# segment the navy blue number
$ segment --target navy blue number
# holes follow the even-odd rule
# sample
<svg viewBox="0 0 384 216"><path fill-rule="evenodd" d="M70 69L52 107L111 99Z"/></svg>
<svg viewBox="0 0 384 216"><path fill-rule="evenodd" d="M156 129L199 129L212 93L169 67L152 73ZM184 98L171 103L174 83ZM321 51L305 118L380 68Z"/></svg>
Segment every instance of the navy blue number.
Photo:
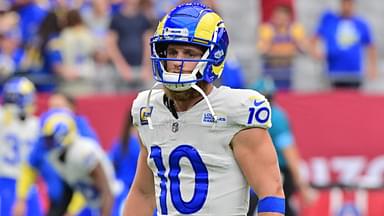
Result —
<svg viewBox="0 0 384 216"><path fill-rule="evenodd" d="M167 210L166 201L166 193L167 195L166 182L167 180L165 176L165 168L162 159L161 148L157 146L153 146L151 147L151 151L150 158L152 158L153 159L158 170L158 176L159 176L161 180L160 185L161 190L160 195L160 201L161 211L163 215L167 215L168 214Z"/></svg>
<svg viewBox="0 0 384 216"><path fill-rule="evenodd" d="M184 214L191 214L200 210L205 203L208 191L208 171L198 152L194 147L187 145L181 145L172 151L169 157L169 165L170 169L169 174L171 199L174 206L178 211ZM180 161L184 156L190 161L195 174L195 182L194 193L190 201L184 201L181 195L179 173L181 172ZM166 201L166 183L165 170L162 159L161 148L157 146L153 146L151 149L151 153L150 157L154 159L158 171L158 175L161 179L160 187L161 189L160 200L161 214L167 214Z"/></svg>
<svg viewBox="0 0 384 216"><path fill-rule="evenodd" d="M252 125L254 117L259 123L266 123L268 121L270 113L270 110L268 108L264 107L261 108L256 111L257 110L253 107L249 108L249 114L248 121L247 123ZM265 117L261 117L260 115L263 111L264 112L266 113Z"/></svg>
<svg viewBox="0 0 384 216"><path fill-rule="evenodd" d="M256 109L252 107L250 108L249 109L250 114L249 112L248 122L246 123L251 124L252 124L254 116L255 110Z"/></svg>
<svg viewBox="0 0 384 216"><path fill-rule="evenodd" d="M5 136L5 143L4 143L6 146L6 153L4 156L3 160L7 163L11 165L14 165L20 162L21 158L20 151L20 141L17 136L16 136L13 134L9 134ZM7 148L8 146L8 150Z"/></svg>

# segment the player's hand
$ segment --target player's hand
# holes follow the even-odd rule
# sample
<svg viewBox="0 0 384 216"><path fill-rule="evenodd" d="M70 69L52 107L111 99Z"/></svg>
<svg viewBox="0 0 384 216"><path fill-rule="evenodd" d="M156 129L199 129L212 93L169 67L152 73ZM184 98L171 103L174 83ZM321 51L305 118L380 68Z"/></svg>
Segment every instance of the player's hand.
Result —
<svg viewBox="0 0 384 216"><path fill-rule="evenodd" d="M24 216L26 213L26 202L23 200L17 200L14 205L13 208L13 216Z"/></svg>

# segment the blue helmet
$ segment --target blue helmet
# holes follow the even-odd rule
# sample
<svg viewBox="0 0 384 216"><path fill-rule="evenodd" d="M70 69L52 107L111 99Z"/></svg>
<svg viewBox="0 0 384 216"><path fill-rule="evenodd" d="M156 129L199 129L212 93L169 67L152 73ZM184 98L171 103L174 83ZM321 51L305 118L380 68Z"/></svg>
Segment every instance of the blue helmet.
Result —
<svg viewBox="0 0 384 216"><path fill-rule="evenodd" d="M184 90L190 88L192 84L200 81L204 81L211 83L221 75L223 68L229 42L228 34L222 19L218 14L204 5L197 3L186 3L178 6L174 9L161 20L154 35L151 39L151 55L153 74L155 80L164 84L170 89L179 90ZM187 59L179 59L167 58L166 53L167 44L176 43L194 45L204 48L204 53L202 58L197 60ZM169 60L176 61L180 61L182 66L179 73L169 73L164 62ZM182 74L183 64L188 61L198 62L191 74Z"/></svg>
<svg viewBox="0 0 384 216"><path fill-rule="evenodd" d="M50 142L51 147L62 147L73 143L77 134L77 129L73 114L68 109L60 108L56 108L48 111L41 116L40 129L40 133L42 137L46 139L46 141Z"/></svg>
<svg viewBox="0 0 384 216"><path fill-rule="evenodd" d="M33 83L28 79L24 77L14 77L7 81L4 86L2 94L3 102L2 100L3 105L10 104L16 105L19 109L20 112L25 113L30 111L34 105L36 96L35 95L35 88Z"/></svg>

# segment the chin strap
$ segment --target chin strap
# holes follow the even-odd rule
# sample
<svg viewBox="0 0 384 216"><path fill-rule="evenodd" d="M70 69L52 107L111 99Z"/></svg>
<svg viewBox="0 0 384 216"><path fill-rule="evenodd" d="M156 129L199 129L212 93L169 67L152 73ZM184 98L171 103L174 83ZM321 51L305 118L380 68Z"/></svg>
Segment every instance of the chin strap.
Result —
<svg viewBox="0 0 384 216"><path fill-rule="evenodd" d="M197 85L193 83L191 87L200 93L203 97L208 106L209 109L214 119L214 123L218 123L217 122L218 117L217 117L207 96L203 90Z"/></svg>
<svg viewBox="0 0 384 216"><path fill-rule="evenodd" d="M197 85L196 84L192 84L191 87L200 93L203 97L213 117L214 122L214 126L217 122L217 120L218 118L213 109L211 103L210 103L208 98L204 91ZM149 108L150 99L153 89L154 89L162 83L158 82L156 82L151 88L149 91L147 98L146 105L147 108ZM153 129L152 119L150 114L147 118L148 122L148 125L150 129Z"/></svg>
<svg viewBox="0 0 384 216"><path fill-rule="evenodd" d="M147 97L146 106L148 109L149 107L150 99L153 89L154 89L159 85L163 83L157 82L151 87L151 89L150 89ZM148 122L148 125L150 129L153 129L153 125L152 123L151 116L150 114L147 118Z"/></svg>

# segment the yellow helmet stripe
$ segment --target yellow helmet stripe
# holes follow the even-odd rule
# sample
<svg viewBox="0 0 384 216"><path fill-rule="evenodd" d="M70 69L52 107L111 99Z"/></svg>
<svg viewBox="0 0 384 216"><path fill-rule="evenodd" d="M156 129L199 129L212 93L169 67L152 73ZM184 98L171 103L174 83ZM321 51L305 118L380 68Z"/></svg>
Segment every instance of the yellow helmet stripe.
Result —
<svg viewBox="0 0 384 216"><path fill-rule="evenodd" d="M25 94L33 92L35 89L33 83L28 80L22 80L24 81L20 82L20 92L23 94Z"/></svg>
<svg viewBox="0 0 384 216"><path fill-rule="evenodd" d="M167 19L167 16L162 17L164 18L159 22L157 29L155 33L155 35L159 35L163 34L164 26Z"/></svg>
<svg viewBox="0 0 384 216"><path fill-rule="evenodd" d="M70 131L74 131L76 130L76 126L73 120L66 114L59 113L57 114L52 115L54 116L49 117L44 125L43 130L43 135L49 136L53 134L54 133L54 129L57 124L61 122L65 122L68 126Z"/></svg>
<svg viewBox="0 0 384 216"><path fill-rule="evenodd" d="M213 39L212 37L216 28L221 21L222 23L222 18L218 15L216 13L210 12L211 13L206 13L206 14L202 16L195 30L195 32L194 37L207 40L211 40Z"/></svg>

